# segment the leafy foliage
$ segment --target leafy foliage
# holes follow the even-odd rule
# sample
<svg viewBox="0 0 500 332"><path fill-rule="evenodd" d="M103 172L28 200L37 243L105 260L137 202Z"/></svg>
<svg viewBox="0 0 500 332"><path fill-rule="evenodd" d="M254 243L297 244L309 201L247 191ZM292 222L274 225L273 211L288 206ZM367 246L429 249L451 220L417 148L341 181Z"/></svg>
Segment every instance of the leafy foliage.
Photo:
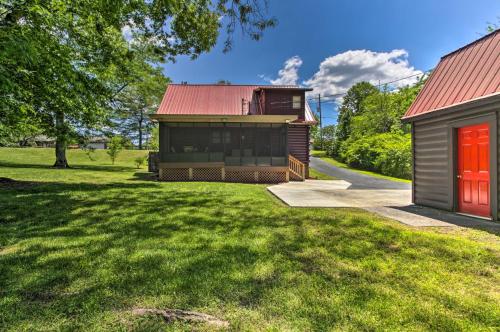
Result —
<svg viewBox="0 0 500 332"><path fill-rule="evenodd" d="M313 127L311 131L311 135L314 141L314 145L315 149L321 150L325 150L330 151L332 147L332 144L335 138L336 130L336 125L329 125L324 127L320 130L319 126Z"/></svg>
<svg viewBox="0 0 500 332"><path fill-rule="evenodd" d="M264 30L275 25L276 19L265 17L262 1L220 0L215 2L204 0L122 0L106 1L84 0L2 0L0 5L0 134L7 138L9 133L27 119L41 129L45 135L56 137L56 166L67 167L65 149L70 139L106 127L115 97L128 86L141 80L148 66L152 68L166 60L174 61L177 55L186 55L194 58L209 50L215 45L220 30L225 22L229 34L226 43L226 51L232 46L231 34L238 24L252 39L259 40Z"/></svg>
<svg viewBox="0 0 500 332"><path fill-rule="evenodd" d="M404 135L400 135L392 133L383 133L356 139L352 138L346 141L342 146L340 155L342 160L353 167L374 171L390 176L407 179L411 179L411 163L412 159L411 148L411 142L409 134Z"/></svg>
<svg viewBox="0 0 500 332"><path fill-rule="evenodd" d="M121 151L123 150L124 146L124 142L122 137L118 136L113 136L115 137L112 137L108 145L107 153L109 156L112 162L112 164L114 164L116 159Z"/></svg>
<svg viewBox="0 0 500 332"><path fill-rule="evenodd" d="M364 101L369 95L376 93L377 89L374 86L367 82L360 82L351 87L343 99L342 105L339 110L339 114L337 127L335 135L335 140L339 143L348 139L351 134L351 128L352 118L356 115L361 115L364 110ZM340 146L337 144L333 144L332 147L336 153Z"/></svg>
<svg viewBox="0 0 500 332"><path fill-rule="evenodd" d="M139 156L134 159L134 163L135 163L137 169L139 169L145 164L147 160L147 156Z"/></svg>
<svg viewBox="0 0 500 332"><path fill-rule="evenodd" d="M163 74L160 68L152 68L146 64L141 70L141 79L130 84L120 92L116 98L112 118L112 128L123 136L128 137L138 143L138 148L142 150L145 146L144 142L149 143L151 134L154 124L150 120L149 115L154 113L160 104L166 86L169 81Z"/></svg>
<svg viewBox="0 0 500 332"><path fill-rule="evenodd" d="M149 149L151 150L158 151L159 149L159 129L158 125L154 125L151 131L151 135L149 145Z"/></svg>
<svg viewBox="0 0 500 332"><path fill-rule="evenodd" d="M407 179L411 179L411 141L409 125L401 122L401 118L414 100L425 81L421 80L416 85L404 87L396 91L389 92L386 86L381 91L369 83L364 82L354 85L348 92L340 106L338 124L335 129L333 138L328 138L328 142L324 142L325 149L329 155L353 167L379 172L386 175Z"/></svg>

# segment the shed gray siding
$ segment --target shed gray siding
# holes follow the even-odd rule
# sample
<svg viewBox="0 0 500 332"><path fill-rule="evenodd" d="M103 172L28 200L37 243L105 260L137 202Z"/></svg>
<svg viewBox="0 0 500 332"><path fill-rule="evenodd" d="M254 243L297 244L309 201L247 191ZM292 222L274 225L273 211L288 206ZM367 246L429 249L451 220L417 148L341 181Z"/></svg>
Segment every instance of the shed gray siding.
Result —
<svg viewBox="0 0 500 332"><path fill-rule="evenodd" d="M453 132L450 128L455 121L477 118L486 115L496 114L496 127L500 127L500 117L498 113L500 109L500 103L495 103L466 108L456 111L444 111L424 119L413 121L414 170L413 187L413 200L415 204L453 211L455 203L455 194L453 188L454 175L453 171L455 163L455 144L453 140ZM497 142L500 142L500 130L496 130L497 136ZM500 169L499 158L497 158L497 173ZM497 144L497 155L500 155ZM493 178L500 179L500 175ZM492 204L492 207L500 205ZM499 182L497 188L500 188Z"/></svg>

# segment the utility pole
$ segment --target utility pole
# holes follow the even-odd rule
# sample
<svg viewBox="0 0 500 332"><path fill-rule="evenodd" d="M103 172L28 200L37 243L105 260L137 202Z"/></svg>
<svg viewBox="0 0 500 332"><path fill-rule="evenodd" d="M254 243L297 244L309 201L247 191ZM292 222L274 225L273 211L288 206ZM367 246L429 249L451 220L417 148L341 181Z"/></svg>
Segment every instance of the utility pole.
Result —
<svg viewBox="0 0 500 332"><path fill-rule="evenodd" d="M321 150L324 150L324 144L322 128L322 117L321 100L321 95L319 92L318 97L318 101L317 110L319 114L320 119L319 123L320 127L320 132L321 146Z"/></svg>

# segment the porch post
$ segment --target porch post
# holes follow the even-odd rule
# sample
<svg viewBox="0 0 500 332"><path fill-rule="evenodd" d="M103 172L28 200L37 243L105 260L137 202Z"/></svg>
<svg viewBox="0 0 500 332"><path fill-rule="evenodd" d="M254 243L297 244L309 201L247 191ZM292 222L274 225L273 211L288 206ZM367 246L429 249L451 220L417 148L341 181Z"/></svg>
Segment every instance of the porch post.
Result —
<svg viewBox="0 0 500 332"><path fill-rule="evenodd" d="M289 157L288 140L288 128L289 126L287 122L285 125L285 154L286 166L289 167L289 160L288 155Z"/></svg>

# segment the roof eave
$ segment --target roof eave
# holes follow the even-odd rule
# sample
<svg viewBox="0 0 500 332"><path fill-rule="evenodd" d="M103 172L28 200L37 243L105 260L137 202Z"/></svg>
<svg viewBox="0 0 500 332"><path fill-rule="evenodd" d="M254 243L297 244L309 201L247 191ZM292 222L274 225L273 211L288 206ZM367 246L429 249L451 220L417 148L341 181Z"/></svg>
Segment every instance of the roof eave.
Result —
<svg viewBox="0 0 500 332"><path fill-rule="evenodd" d="M313 89L312 88L298 87L280 87L266 86L262 86L257 88L253 91L268 90L284 90L291 91L289 90L304 91L313 91Z"/></svg>
<svg viewBox="0 0 500 332"><path fill-rule="evenodd" d="M201 115L191 114L187 115L177 114L154 114L149 116L153 121L164 122L241 122L264 123L291 123L299 118L295 115L226 115L222 114L214 115Z"/></svg>

